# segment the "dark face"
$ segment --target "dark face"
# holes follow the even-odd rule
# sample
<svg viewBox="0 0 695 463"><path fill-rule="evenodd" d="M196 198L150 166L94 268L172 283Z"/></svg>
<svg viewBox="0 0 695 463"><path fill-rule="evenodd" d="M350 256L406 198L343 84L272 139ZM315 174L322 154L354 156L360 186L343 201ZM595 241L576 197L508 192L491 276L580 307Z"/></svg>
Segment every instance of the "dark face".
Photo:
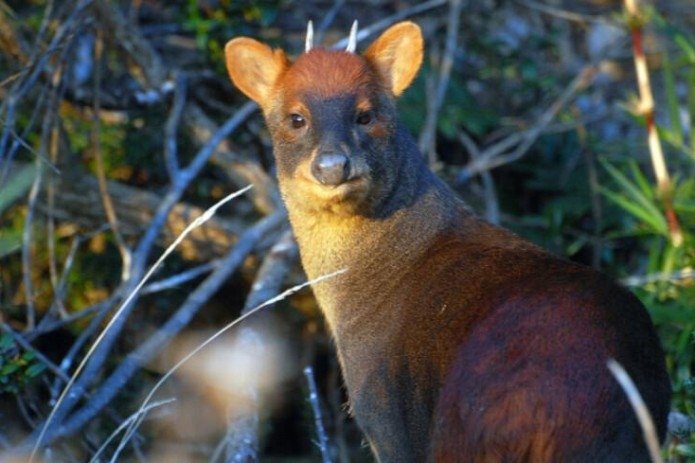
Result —
<svg viewBox="0 0 695 463"><path fill-rule="evenodd" d="M283 84L277 91L277 103L266 115L272 136L281 189L290 207L311 211L329 211L340 214L367 214L391 187L396 153L392 147L395 129L393 101L381 87L376 75L362 57L342 52L331 52L318 49L300 57L281 78Z"/></svg>

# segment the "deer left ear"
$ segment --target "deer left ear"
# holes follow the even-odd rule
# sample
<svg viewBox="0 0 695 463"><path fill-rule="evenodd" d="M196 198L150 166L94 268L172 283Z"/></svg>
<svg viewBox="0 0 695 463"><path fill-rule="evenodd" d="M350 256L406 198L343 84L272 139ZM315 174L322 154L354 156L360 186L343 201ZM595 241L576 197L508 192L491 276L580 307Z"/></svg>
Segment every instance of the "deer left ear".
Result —
<svg viewBox="0 0 695 463"><path fill-rule="evenodd" d="M282 50L274 50L262 43L250 38L242 37L229 41L225 48L225 55L227 68L230 78L237 87L250 98L255 101L263 108L267 107L272 90L281 75L288 65L288 60Z"/></svg>
<svg viewBox="0 0 695 463"><path fill-rule="evenodd" d="M390 88L394 96L399 96L410 84L416 75L421 65L423 57L423 40L420 28L415 23L406 21L397 24L386 30L367 50L363 56L374 65L384 81Z"/></svg>

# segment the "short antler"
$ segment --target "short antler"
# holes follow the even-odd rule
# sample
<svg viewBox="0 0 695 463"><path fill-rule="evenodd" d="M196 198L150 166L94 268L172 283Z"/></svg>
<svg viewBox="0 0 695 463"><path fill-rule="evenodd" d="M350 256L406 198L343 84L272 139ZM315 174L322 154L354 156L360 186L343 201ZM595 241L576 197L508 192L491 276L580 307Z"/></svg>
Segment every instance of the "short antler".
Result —
<svg viewBox="0 0 695 463"><path fill-rule="evenodd" d="M358 22L359 21L355 20L352 25L348 41L348 44L346 48L346 52L353 53L356 51L357 36Z"/></svg>
<svg viewBox="0 0 695 463"><path fill-rule="evenodd" d="M309 52L313 47L313 38L314 34L313 27L313 22L309 19L307 26L307 30L305 44L305 52Z"/></svg>

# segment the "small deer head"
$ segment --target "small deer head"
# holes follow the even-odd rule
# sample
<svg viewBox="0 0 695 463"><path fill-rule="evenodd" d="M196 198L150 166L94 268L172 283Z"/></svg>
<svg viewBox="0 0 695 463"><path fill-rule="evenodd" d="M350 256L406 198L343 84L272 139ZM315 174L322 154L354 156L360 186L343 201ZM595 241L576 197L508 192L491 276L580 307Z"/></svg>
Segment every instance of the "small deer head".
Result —
<svg viewBox="0 0 695 463"><path fill-rule="evenodd" d="M412 22L403 22L388 28L362 55L354 54L355 28L347 51L332 51L322 48L314 48L309 30L305 52L292 63L282 50L275 50L253 39L242 37L231 40L225 47L227 69L234 84L261 107L272 136L281 189L289 209L325 210L337 213L370 213L394 189L401 174L401 159L407 150L398 142L395 104L394 100L410 85L422 62L423 44L420 28Z"/></svg>

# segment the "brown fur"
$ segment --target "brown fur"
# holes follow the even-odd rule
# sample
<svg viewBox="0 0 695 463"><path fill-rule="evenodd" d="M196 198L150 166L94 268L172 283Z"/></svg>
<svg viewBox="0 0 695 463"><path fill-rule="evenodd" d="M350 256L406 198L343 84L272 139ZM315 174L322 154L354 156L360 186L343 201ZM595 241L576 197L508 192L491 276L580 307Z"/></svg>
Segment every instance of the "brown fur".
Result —
<svg viewBox="0 0 695 463"><path fill-rule="evenodd" d="M663 437L669 405L670 389L661 349L646 311L634 297L601 274L554 257L509 232L481 221L425 166L413 140L398 123L393 99L409 85L422 61L422 37L414 23L401 23L385 31L362 56L318 49L302 55L292 64L282 54L247 38L231 40L226 49L230 77L238 87L262 106L273 138L280 185L308 277L313 278L344 268L348 272L313 287L335 339L352 409L380 462L598 462L649 461L638 425L624 395L605 367L608 358L618 359L636 381ZM340 185L321 185L311 172L316 162L326 153L346 156L349 176ZM291 123L299 115L305 124Z"/></svg>

